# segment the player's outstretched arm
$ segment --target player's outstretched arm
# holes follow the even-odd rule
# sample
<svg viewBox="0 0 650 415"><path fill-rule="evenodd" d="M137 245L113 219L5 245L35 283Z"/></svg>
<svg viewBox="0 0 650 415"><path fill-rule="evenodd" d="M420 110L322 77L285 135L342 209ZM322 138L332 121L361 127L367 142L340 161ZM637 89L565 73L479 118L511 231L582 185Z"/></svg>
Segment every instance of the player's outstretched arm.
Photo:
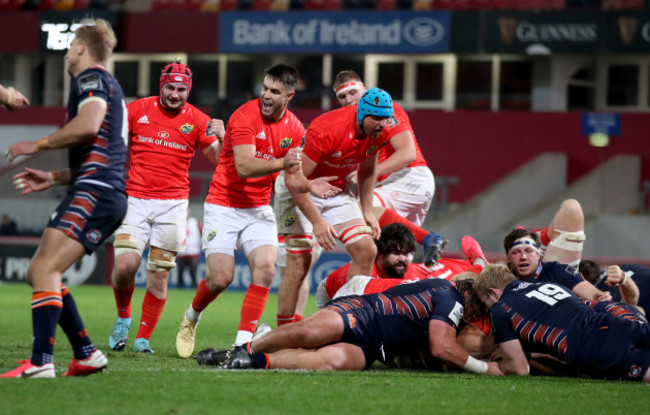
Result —
<svg viewBox="0 0 650 415"><path fill-rule="evenodd" d="M87 100L82 102L77 116L59 130L47 136L36 141L23 141L12 144L6 152L5 156L10 162L20 155L31 155L43 150L63 148L71 147L80 144L97 135L105 116L107 107L106 101L100 100Z"/></svg>
<svg viewBox="0 0 650 415"><path fill-rule="evenodd" d="M19 110L17 109L28 107L30 104L29 100L19 91L11 87L6 88L0 85L0 105L4 106L7 110L12 111Z"/></svg>
<svg viewBox="0 0 650 415"><path fill-rule="evenodd" d="M70 169L65 169L60 171L50 172L29 168L25 168L25 171L17 174L13 176L13 183L15 188L20 191L22 195L25 195L33 192L45 190L55 185L68 183L70 178Z"/></svg>

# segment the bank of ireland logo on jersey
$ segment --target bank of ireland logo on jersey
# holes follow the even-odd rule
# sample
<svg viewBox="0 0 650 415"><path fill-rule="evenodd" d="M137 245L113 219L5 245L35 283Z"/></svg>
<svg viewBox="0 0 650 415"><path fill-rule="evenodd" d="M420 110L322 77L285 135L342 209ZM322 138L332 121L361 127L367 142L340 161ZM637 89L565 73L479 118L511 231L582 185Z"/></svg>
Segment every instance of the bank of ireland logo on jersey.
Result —
<svg viewBox="0 0 650 415"><path fill-rule="evenodd" d="M291 145L292 139L293 138L284 137L280 142L280 146L282 149L286 149L287 148Z"/></svg>
<svg viewBox="0 0 650 415"><path fill-rule="evenodd" d="M194 126L188 123L186 123L180 127L180 131L185 134L188 134L193 130Z"/></svg>
<svg viewBox="0 0 650 415"><path fill-rule="evenodd" d="M210 232L209 233L207 237L207 241L212 241L216 236L218 231L214 230Z"/></svg>
<svg viewBox="0 0 650 415"><path fill-rule="evenodd" d="M443 25L438 21L434 19L426 17L419 17L409 21L404 25L403 32L404 39L412 45L422 47L430 46L434 45L442 40L445 34Z"/></svg>

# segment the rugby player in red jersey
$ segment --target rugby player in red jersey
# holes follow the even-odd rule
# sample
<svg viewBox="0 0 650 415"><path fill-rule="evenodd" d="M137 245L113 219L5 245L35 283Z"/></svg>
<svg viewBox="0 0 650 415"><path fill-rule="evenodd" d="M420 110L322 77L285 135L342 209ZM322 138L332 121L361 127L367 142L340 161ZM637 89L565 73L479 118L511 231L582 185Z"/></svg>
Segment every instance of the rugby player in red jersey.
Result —
<svg viewBox="0 0 650 415"><path fill-rule="evenodd" d="M116 233L114 244L115 254L115 264L111 277L118 314L108 342L111 349L119 351L125 348L132 319L131 302L136 275L145 248L149 248L147 267L147 287L142 306L142 317L133 347L136 352L153 353L149 341L160 317L167 298L167 289L170 272L175 266L176 255L184 250L185 246L189 192L189 166L197 148L213 162L217 164L224 132L223 122L209 117L187 101L192 87L192 71L185 65L176 61L162 68L160 79L160 94L131 102L128 106L129 116L130 155L128 169L127 190L129 205L126 217Z"/></svg>

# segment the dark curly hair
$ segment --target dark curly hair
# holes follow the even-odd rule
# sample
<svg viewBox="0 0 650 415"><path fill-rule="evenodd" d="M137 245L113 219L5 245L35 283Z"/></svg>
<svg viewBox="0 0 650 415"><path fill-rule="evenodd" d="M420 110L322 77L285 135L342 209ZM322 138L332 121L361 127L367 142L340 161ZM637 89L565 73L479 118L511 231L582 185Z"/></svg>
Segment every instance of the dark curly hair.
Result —
<svg viewBox="0 0 650 415"><path fill-rule="evenodd" d="M414 253L416 249L416 242L413 233L404 225L400 223L394 223L382 228L380 238L374 241L378 250L378 254L387 255L394 253Z"/></svg>

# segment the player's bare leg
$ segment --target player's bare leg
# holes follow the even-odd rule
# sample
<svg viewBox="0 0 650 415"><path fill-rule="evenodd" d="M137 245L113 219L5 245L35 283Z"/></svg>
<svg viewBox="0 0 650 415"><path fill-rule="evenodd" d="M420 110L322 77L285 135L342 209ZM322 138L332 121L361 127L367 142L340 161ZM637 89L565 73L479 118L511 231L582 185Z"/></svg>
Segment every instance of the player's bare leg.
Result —
<svg viewBox="0 0 650 415"><path fill-rule="evenodd" d="M117 316L113 328L109 337L109 346L112 350L121 351L126 347L128 335L131 325L132 319L131 304L134 287L135 277L141 262L141 251L144 247L145 243L136 239L128 234L120 234L116 236L114 244L115 254L115 261L111 276L111 279L117 311Z"/></svg>
<svg viewBox="0 0 650 415"><path fill-rule="evenodd" d="M332 343L338 341L342 337L344 329L344 324L342 319L338 313L332 310L323 309L303 320L293 324L281 326L273 330L258 340L251 342L251 351L268 353L286 349L302 348L309 349L313 349L322 345Z"/></svg>
<svg viewBox="0 0 650 415"><path fill-rule="evenodd" d="M269 368L274 369L280 368L285 369L329 370L364 370L366 362L364 354L361 348L355 345L344 343L334 343L315 350L295 349L282 350L268 355Z"/></svg>
<svg viewBox="0 0 650 415"><path fill-rule="evenodd" d="M548 228L548 237L550 240L544 256L544 261L556 261L564 263L578 264L581 258L583 246L583 241L585 240L584 227L584 214L580 204L576 199L566 199L561 205Z"/></svg>
<svg viewBox="0 0 650 415"><path fill-rule="evenodd" d="M147 275L147 286L145 295L142 306L142 312L141 321L134 345L135 352L150 353L154 353L149 345L149 341L162 313L167 297L167 289L171 269L175 266L175 259L176 253L174 252L155 247L151 247L149 255Z"/></svg>
<svg viewBox="0 0 650 415"><path fill-rule="evenodd" d="M284 271L278 292L278 308L277 312L278 316L278 325L293 322L300 295L301 289L311 266L312 256L312 252L305 252L303 253L287 253L287 265Z"/></svg>
<svg viewBox="0 0 650 415"><path fill-rule="evenodd" d="M348 271L348 280L357 275L371 275L373 263L376 256L377 250L376 246L370 236L366 236L356 242L346 245L346 249L351 258L350 267Z"/></svg>

